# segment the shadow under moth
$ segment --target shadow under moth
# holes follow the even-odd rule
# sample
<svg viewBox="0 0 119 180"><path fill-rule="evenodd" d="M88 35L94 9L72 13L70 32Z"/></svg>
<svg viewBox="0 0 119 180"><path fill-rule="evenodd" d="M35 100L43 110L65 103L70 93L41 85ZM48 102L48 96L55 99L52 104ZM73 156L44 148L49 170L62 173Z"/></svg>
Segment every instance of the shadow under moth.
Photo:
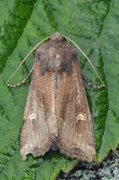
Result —
<svg viewBox="0 0 119 180"><path fill-rule="evenodd" d="M34 157L43 155L50 149L55 150L59 149L61 153L62 153L69 157L88 161L92 161L95 155L95 144L91 116L81 75L81 71L77 60L77 56L76 51L71 45L67 43L66 38L62 37L59 33L54 33L49 39L46 43L39 47L35 53L35 62L33 68L32 79L30 85L26 104L24 114L24 124L20 136L20 152L24 160L26 159L28 154L32 154Z"/></svg>

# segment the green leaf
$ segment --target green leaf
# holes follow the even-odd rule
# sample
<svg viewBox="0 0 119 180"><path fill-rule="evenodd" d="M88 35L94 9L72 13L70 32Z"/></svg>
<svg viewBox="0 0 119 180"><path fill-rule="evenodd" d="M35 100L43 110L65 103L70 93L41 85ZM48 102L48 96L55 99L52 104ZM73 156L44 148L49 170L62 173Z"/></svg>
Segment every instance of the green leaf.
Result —
<svg viewBox="0 0 119 180"><path fill-rule="evenodd" d="M7 88L6 82L18 66L23 58L33 47L37 43L44 38L56 31L71 38L79 45L92 61L106 86L103 90L94 91L86 86L86 90L94 124L97 151L96 160L98 162L102 161L111 149L116 149L119 141L119 112L118 108L119 102L119 82L118 78L119 74L119 53L118 49L119 45L119 0L100 0L102 1L94 0L68 0L52 0L48 1L42 0L4 0L6 1L0 1L0 69L1 73L0 80L0 143L0 179L35 179L54 179L60 171L68 171L76 165L78 161L69 159L58 153L48 153L41 159L29 157L28 161L23 161L19 153L19 136L23 121L23 113L28 90L28 83L19 88L13 89ZM21 81L29 71L33 64L33 58L31 55L11 81L14 83ZM92 71L89 65L81 55L80 62L82 69L87 77L94 83L101 83Z"/></svg>
<svg viewBox="0 0 119 180"><path fill-rule="evenodd" d="M73 160L69 159L62 155L58 153L53 153L48 156L45 156L38 169L37 170L36 176L36 180L42 179L40 180L48 179L48 178L52 180L54 180L61 170L62 171L66 173L68 173L73 167L77 165L77 161L75 160Z"/></svg>

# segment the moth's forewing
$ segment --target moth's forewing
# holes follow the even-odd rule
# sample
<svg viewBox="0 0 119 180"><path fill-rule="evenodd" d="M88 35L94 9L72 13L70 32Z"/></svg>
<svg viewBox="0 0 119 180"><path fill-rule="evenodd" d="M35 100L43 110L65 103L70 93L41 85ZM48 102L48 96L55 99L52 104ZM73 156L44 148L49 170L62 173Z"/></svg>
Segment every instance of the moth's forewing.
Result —
<svg viewBox="0 0 119 180"><path fill-rule="evenodd" d="M53 35L49 41L37 50L36 56L36 60L33 74L28 96L25 110L24 115L25 122L21 134L20 147L21 154L24 160L27 154L31 153L34 156L39 156L45 154L45 152L49 150L49 148L54 149L59 148L64 154L73 158L90 161L92 160L95 154L94 138L91 117L88 104L84 87L82 81L81 74L74 49L69 45L61 35L57 33Z"/></svg>
<svg viewBox="0 0 119 180"><path fill-rule="evenodd" d="M66 83L62 83L62 80L59 80L58 84L59 94L58 92L59 98L58 96L59 100L62 99L60 107L61 108L59 114L59 130L58 145L60 148L61 152L65 154L70 157L88 161L92 161L95 155L95 151L94 138L92 125L91 116L87 100L86 95L81 76L81 73L77 61L72 63L72 71L70 75L68 75L64 74L63 80Z"/></svg>
<svg viewBox="0 0 119 180"><path fill-rule="evenodd" d="M34 157L44 155L46 151L48 151L51 145L53 140L57 134L56 121L56 116L54 112L54 95L53 91L54 83L51 72L47 72L46 74L42 75L41 69L40 66L40 62L36 60L32 77L32 80L29 89L28 98L27 96L27 101L24 114L24 119L25 121L21 132L20 143L20 151L23 159L26 159L26 155L31 153Z"/></svg>

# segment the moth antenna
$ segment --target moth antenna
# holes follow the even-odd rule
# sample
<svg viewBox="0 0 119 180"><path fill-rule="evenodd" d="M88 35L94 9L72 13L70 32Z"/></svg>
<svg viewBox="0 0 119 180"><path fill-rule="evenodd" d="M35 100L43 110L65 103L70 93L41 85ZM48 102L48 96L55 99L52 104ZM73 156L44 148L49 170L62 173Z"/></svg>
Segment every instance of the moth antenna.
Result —
<svg viewBox="0 0 119 180"><path fill-rule="evenodd" d="M12 84L8 83L7 86L10 87L14 87L12 88L18 87L25 83L28 78L29 78L32 73L34 66L33 66L25 78L20 82L16 84Z"/></svg>
<svg viewBox="0 0 119 180"><path fill-rule="evenodd" d="M6 83L7 85L9 82L18 71L25 61L31 54L32 52L38 48L38 46L48 39L49 39L49 36L45 38L36 44L31 50L24 58L16 69L13 73L9 78Z"/></svg>
<svg viewBox="0 0 119 180"><path fill-rule="evenodd" d="M76 48L80 51L87 60L91 66L97 76L100 80L102 84L102 86L106 86L100 77L95 68L91 61L84 52L74 41L69 38L65 36L64 37L68 40L73 44L74 44Z"/></svg>

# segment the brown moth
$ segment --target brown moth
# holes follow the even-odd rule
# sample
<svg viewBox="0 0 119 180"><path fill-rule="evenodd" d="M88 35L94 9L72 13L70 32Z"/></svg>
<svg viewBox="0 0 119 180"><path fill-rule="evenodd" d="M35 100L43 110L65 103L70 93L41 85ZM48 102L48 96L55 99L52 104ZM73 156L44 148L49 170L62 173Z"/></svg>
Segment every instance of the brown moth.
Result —
<svg viewBox="0 0 119 180"><path fill-rule="evenodd" d="M28 157L26 157L30 152L34 157L43 155L50 149L54 150L58 149L65 155L70 157L88 161L92 161L95 155L95 150L93 130L92 125L91 116L81 75L81 71L77 59L77 55L75 49L68 44L65 38L58 33L54 33L48 41L48 42L43 45L37 49L33 73L26 104L24 115L24 119L25 121L21 132L20 141L20 152L24 160Z"/></svg>

